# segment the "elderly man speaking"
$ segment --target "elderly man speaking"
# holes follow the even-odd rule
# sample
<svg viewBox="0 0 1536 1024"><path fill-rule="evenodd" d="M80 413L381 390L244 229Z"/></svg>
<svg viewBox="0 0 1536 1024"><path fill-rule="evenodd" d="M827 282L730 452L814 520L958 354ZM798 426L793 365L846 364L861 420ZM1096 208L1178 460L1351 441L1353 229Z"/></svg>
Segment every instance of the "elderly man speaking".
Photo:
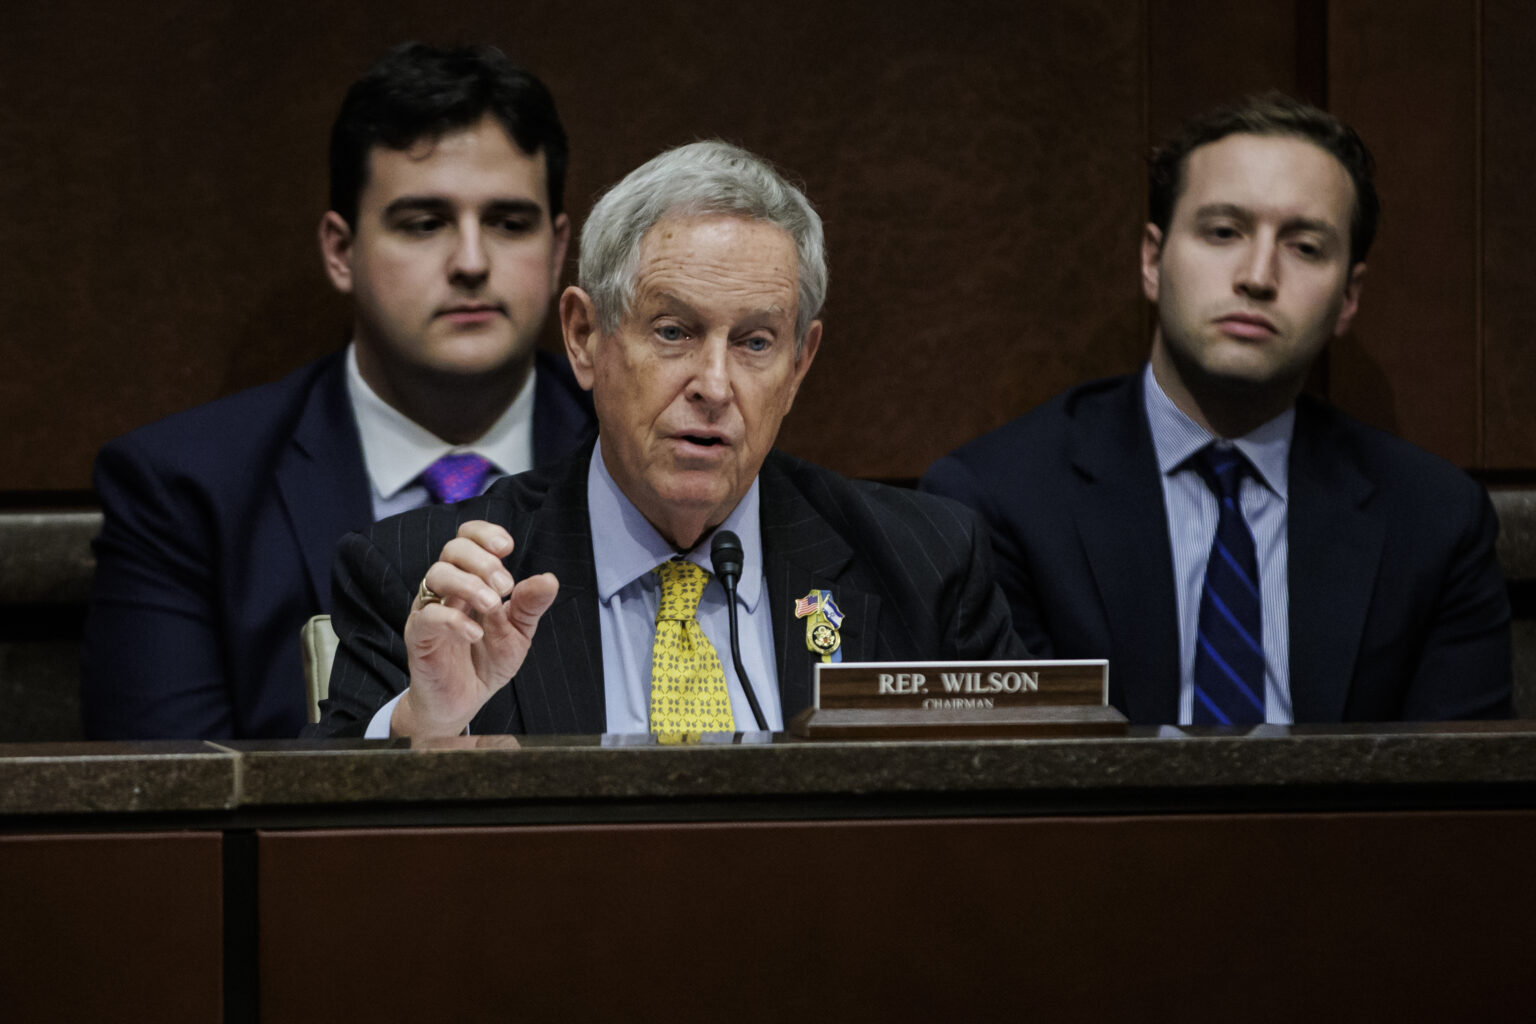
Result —
<svg viewBox="0 0 1536 1024"><path fill-rule="evenodd" d="M400 515L341 542L335 576L335 620L341 643L318 733L430 737L472 733L696 733L775 728L810 703L815 662L1024 658L974 519L957 504L902 489L855 482L773 450L774 439L820 346L827 271L821 221L804 196L761 159L722 142L700 142L665 152L634 171L598 201L582 233L578 287L567 288L559 304L565 347L579 384L593 392L599 436L564 463L500 481L479 498ZM739 540L739 659L732 656L727 590L711 573L711 538L727 531Z"/></svg>

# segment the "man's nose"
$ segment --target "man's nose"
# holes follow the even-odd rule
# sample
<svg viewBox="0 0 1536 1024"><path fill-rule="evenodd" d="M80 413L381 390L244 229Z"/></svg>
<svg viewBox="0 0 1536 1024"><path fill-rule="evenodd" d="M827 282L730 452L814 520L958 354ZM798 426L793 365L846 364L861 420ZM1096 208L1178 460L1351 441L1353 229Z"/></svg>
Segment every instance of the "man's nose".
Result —
<svg viewBox="0 0 1536 1024"><path fill-rule="evenodd" d="M1250 298L1265 300L1274 298L1278 287L1278 262L1279 248L1277 240L1260 236L1252 240L1238 269L1235 286L1237 292Z"/></svg>
<svg viewBox="0 0 1536 1024"><path fill-rule="evenodd" d="M723 404L731 398L732 389L728 364L729 342L726 338L712 337L705 340L697 352L695 370L691 384L691 391L697 400L714 405Z"/></svg>
<svg viewBox="0 0 1536 1024"><path fill-rule="evenodd" d="M450 278L458 283L473 287L483 283L489 273L489 256L486 248L484 235L477 220L470 220L461 224L457 233L457 242L451 255Z"/></svg>

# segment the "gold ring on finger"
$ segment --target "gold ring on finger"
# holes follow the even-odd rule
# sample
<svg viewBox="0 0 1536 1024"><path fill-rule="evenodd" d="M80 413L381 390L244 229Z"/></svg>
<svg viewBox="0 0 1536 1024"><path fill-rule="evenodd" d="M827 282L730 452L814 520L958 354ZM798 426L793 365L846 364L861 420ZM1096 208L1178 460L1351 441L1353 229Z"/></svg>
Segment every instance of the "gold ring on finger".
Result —
<svg viewBox="0 0 1536 1024"><path fill-rule="evenodd" d="M418 588L417 601L423 606L435 603L443 603L443 598L438 594L429 588L423 576Z"/></svg>

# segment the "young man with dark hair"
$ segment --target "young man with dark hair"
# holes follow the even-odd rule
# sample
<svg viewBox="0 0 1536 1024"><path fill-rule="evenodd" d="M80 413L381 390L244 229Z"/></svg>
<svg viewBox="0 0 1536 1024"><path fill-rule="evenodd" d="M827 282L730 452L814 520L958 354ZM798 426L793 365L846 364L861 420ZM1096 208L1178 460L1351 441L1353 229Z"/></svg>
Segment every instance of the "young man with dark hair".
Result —
<svg viewBox="0 0 1536 1024"><path fill-rule="evenodd" d="M409 43L392 51L350 88L332 131L330 210L320 219L319 244L331 283L355 301L352 344L283 379L162 420L108 444L98 459L94 481L105 513L83 655L82 710L88 737L294 737L306 717L298 631L309 617L330 610L330 567L338 538L394 512L477 494L497 478L547 463L572 449L591 427L591 407L563 360L535 350L558 281L570 234L562 203L567 140L545 85L489 46L447 50Z"/></svg>
<svg viewBox="0 0 1536 1024"><path fill-rule="evenodd" d="M1307 372L1329 338L1346 331L1357 310L1378 212L1370 155L1353 131L1320 110L1272 93L1196 118L1154 156L1141 258L1142 290L1158 309L1149 364L1142 374L1083 385L944 457L924 477L923 488L963 500L987 519L1017 631L1036 656L1109 658L1111 700L1135 723L1215 724L1412 720L1508 716L1511 710L1509 605L1494 551L1497 523L1485 490L1455 467L1301 394Z"/></svg>

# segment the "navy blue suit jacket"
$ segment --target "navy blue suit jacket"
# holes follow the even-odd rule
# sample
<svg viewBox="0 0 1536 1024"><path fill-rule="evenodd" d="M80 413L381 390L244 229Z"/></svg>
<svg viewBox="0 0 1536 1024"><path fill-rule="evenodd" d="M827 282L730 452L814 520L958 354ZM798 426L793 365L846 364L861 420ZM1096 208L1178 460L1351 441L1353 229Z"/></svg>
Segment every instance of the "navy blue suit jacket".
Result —
<svg viewBox="0 0 1536 1024"><path fill-rule="evenodd" d="M796 600L816 588L831 590L843 615L841 652L845 661L1018 659L1028 656L1009 627L1006 601L994 582L988 548L973 514L956 504L904 489L854 481L773 450L760 469L761 531L782 711L786 721L811 703L814 656L806 647L803 623L793 616ZM423 508L383 520L365 534L345 537L337 553L335 625L341 640L319 726L306 731L319 735L360 735L375 712L409 684L402 633L419 581L463 520L484 519L506 525L515 542L506 564L515 580L549 570L561 581L557 598L538 625L528 656L516 676L487 702L469 727L474 734L589 734L605 732L606 714L597 590L587 498L589 449L560 465L500 480L482 496L454 505Z"/></svg>
<svg viewBox="0 0 1536 1024"><path fill-rule="evenodd" d="M1299 401L1289 464L1288 563L1290 685L1296 722L1424 720L1508 716L1511 712L1511 654L1507 590L1495 557L1497 521L1484 488L1447 462L1305 396ZM1139 374L1079 386L936 462L920 484L926 490L954 497L978 510L988 524L1016 630L1037 657L1109 658L1111 702L1136 723L1176 723L1179 694L1179 632L1168 524Z"/></svg>
<svg viewBox="0 0 1536 1024"><path fill-rule="evenodd" d="M344 351L329 355L274 383L241 392L143 427L103 447L93 477L105 518L94 547L97 563L82 655L82 716L88 738L237 738L297 736L306 718L298 630L310 616L331 611L331 568L338 538L372 523L371 490L346 386ZM565 360L539 351L534 408L534 451L541 464L570 452L592 427L590 397L576 386Z"/></svg>

